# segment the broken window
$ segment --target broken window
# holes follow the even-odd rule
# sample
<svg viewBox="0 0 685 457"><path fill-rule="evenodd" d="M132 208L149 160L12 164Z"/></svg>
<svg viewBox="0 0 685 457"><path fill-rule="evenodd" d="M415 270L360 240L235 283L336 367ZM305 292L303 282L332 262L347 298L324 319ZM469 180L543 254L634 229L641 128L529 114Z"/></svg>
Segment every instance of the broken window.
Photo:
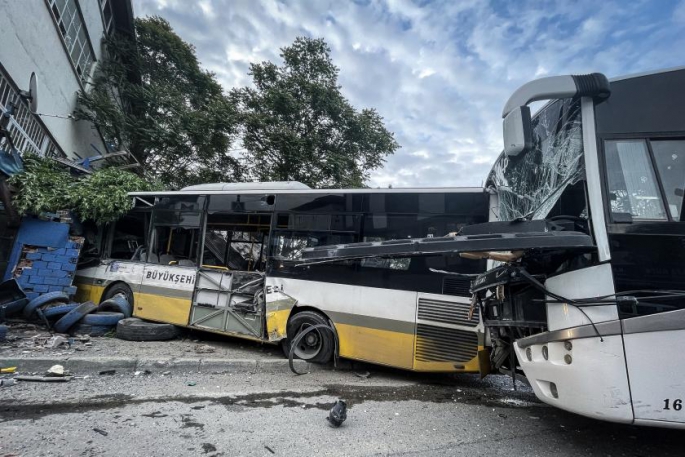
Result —
<svg viewBox="0 0 685 457"><path fill-rule="evenodd" d="M683 211L683 197L685 190L685 140L657 140L651 141L651 145L655 160L657 169L663 186L669 209L673 220L678 221L685 220L682 215Z"/></svg>
<svg viewBox="0 0 685 457"><path fill-rule="evenodd" d="M220 213L208 213L203 252L202 266L227 268L231 270L250 271L264 271L266 262L266 252L265 245L267 241L271 223L271 216L262 214L248 214Z"/></svg>
<svg viewBox="0 0 685 457"><path fill-rule="evenodd" d="M612 216L615 221L627 222L634 219L651 220L666 220L667 218L664 206L645 140L615 140L605 142L605 153L608 184L608 191Z"/></svg>
<svg viewBox="0 0 685 457"><path fill-rule="evenodd" d="M144 261L147 235L147 231L150 214L149 212L132 211L118 220L117 220L112 229L111 245L109 258L123 260L131 260ZM84 230L85 239L89 241L91 236L97 236L97 232L92 232L88 230ZM92 244L96 246L97 242Z"/></svg>
<svg viewBox="0 0 685 457"><path fill-rule="evenodd" d="M583 157L582 130L580 101L569 99L555 101L542 109L532 120L533 132L533 149L518 157L510 157L502 154L493 167L488 180L496 188L499 198L498 216L500 220L510 221L521 218L530 219L544 219L555 206L568 187L586 179Z"/></svg>
<svg viewBox="0 0 685 457"><path fill-rule="evenodd" d="M272 252L272 257L282 260L299 260L302 256L302 250L307 247L311 247L335 244L345 244L355 242L355 235L351 234L328 232L303 232L277 231L273 233Z"/></svg>
<svg viewBox="0 0 685 457"><path fill-rule="evenodd" d="M197 266L197 247L199 242L201 213L192 211L177 211L155 210L153 218L153 227L150 248L147 258L148 262L164 265Z"/></svg>

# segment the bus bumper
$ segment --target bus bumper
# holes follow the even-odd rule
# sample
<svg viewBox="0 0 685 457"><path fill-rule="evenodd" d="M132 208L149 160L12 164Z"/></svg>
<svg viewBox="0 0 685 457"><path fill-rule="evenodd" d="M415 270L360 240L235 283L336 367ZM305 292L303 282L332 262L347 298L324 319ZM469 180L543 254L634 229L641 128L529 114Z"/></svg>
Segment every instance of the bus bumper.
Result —
<svg viewBox="0 0 685 457"><path fill-rule="evenodd" d="M537 397L542 401L558 408L592 418L619 423L633 423L633 413L622 338L622 334L603 336L603 342L597 337L544 342L544 336L554 332L537 335L537 343L531 344L524 339L516 342L515 347L519 362ZM568 329L569 334L573 334L573 329Z"/></svg>

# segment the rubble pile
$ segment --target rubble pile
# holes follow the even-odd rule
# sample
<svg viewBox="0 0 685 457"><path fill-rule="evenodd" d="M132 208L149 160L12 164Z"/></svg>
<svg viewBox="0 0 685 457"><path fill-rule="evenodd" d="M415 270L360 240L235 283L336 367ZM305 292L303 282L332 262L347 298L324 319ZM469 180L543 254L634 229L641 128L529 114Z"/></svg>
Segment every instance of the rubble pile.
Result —
<svg viewBox="0 0 685 457"><path fill-rule="evenodd" d="M76 303L70 300L69 296L66 292L58 291L43 293L30 300L15 279L11 279L0 284L0 322L6 319L21 319L28 322L38 322L44 324L48 329L60 334L76 335L83 334L94 336L102 336L114 330L118 323L125 318L130 318L132 314L132 308L124 295L116 295L96 306L93 302Z"/></svg>

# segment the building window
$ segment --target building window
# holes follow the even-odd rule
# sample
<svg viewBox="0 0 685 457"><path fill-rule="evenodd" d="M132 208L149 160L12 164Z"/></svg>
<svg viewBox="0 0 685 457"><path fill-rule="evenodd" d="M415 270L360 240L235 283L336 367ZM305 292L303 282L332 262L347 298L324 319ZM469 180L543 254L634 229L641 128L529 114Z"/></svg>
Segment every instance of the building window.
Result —
<svg viewBox="0 0 685 457"><path fill-rule="evenodd" d="M15 147L20 153L31 152L38 155L50 157L63 156L63 154L48 135L42 124L38 122L37 118L31 113L25 103L20 100L18 92L14 84L0 71L0 114L7 110L10 103L15 103L15 109L12 117L10 117L7 129L11 136ZM0 139L0 151L8 149L7 139Z"/></svg>
<svg viewBox="0 0 685 457"><path fill-rule="evenodd" d="M53 17L63 39L68 53L81 82L85 83L88 79L94 59L91 44L88 38L87 31L80 14L76 0L46 0L49 6Z"/></svg>
<svg viewBox="0 0 685 457"><path fill-rule="evenodd" d="M103 20L104 30L106 34L110 34L113 27L113 13L112 11L111 0L100 0L100 4L102 17Z"/></svg>

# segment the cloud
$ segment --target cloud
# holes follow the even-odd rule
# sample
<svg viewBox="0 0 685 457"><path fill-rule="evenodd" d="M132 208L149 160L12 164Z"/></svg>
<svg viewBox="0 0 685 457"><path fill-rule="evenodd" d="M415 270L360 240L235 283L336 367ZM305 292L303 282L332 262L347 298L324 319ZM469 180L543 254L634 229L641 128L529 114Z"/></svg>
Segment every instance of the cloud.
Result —
<svg viewBox="0 0 685 457"><path fill-rule="evenodd" d="M685 3L636 1L556 0L488 3L477 0L447 1L373 0L341 1L225 0L190 2L178 0L134 0L134 11L138 16L159 15L166 18L183 39L195 45L202 65L215 73L226 89L250 84L249 63L267 60L279 62L279 48L289 45L299 35L325 38L331 48L334 62L339 66L342 91L356 108L376 107L403 148L388 159L383 169L374 172L369 185L387 187L472 186L481 184L501 148L501 109L509 95L520 85L537 77L567 73L604 72L610 76L680 65L685 42Z"/></svg>

